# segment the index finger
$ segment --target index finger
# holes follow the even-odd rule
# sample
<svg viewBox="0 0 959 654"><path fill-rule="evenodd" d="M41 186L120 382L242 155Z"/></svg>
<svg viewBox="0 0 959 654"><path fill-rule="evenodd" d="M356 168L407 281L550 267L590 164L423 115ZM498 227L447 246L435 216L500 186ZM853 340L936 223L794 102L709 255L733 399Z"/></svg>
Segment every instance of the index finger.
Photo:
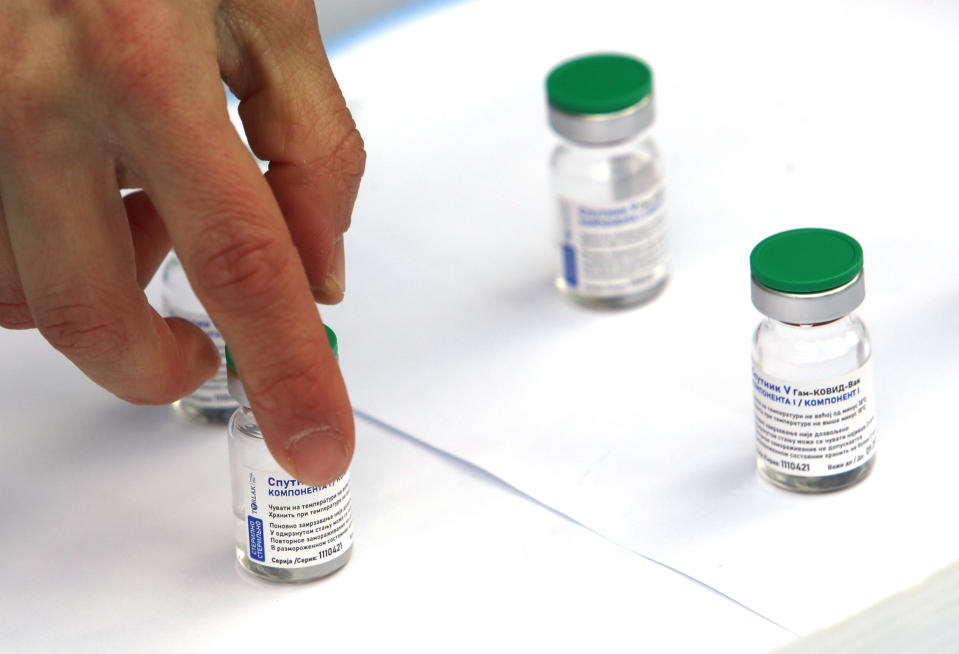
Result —
<svg viewBox="0 0 959 654"><path fill-rule="evenodd" d="M172 133L152 133L139 162L147 182L147 191L166 224L174 246L195 291L223 335L241 372L245 389L272 455L290 474L306 484L325 485L347 470L354 447L353 417L345 385L327 339L304 269L272 191L229 121L224 104L201 113L200 121L192 111L189 120L168 119Z"/></svg>

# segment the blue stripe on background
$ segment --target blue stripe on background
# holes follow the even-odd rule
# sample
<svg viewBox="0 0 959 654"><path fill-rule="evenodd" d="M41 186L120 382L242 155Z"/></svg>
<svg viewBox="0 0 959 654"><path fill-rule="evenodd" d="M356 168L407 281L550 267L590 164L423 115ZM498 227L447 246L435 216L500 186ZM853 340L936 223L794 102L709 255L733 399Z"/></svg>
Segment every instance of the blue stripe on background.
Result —
<svg viewBox="0 0 959 654"><path fill-rule="evenodd" d="M468 0L418 0L396 9L388 11L379 17L349 29L324 41L327 50L331 55L353 47L364 41L446 7L466 2Z"/></svg>
<svg viewBox="0 0 959 654"><path fill-rule="evenodd" d="M340 34L324 40L324 45L329 55L334 55L357 46L367 40L425 16L446 7L477 0L419 0L403 7L388 11L380 17L346 30ZM233 106L239 104L238 100L224 82L228 105Z"/></svg>

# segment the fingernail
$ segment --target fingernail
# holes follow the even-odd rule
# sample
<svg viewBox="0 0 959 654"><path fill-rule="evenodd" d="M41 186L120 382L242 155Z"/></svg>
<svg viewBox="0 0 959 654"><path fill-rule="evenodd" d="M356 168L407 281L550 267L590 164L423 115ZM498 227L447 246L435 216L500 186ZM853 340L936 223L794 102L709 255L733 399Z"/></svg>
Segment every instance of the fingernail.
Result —
<svg viewBox="0 0 959 654"><path fill-rule="evenodd" d="M332 297L341 297L345 292L345 248L343 236L341 235L334 245L334 250L330 270L327 277L324 282L323 289L326 294Z"/></svg>
<svg viewBox="0 0 959 654"><path fill-rule="evenodd" d="M344 473L348 467L349 455L341 434L331 427L312 429L293 438L288 448L294 476L303 483L319 486L329 483Z"/></svg>

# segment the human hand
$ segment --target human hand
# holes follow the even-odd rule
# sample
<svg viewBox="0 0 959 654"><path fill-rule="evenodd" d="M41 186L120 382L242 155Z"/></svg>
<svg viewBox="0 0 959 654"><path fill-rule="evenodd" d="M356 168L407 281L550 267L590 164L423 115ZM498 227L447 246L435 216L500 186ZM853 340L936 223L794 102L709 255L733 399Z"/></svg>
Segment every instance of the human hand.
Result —
<svg viewBox="0 0 959 654"><path fill-rule="evenodd" d="M0 326L37 329L95 382L131 403L162 404L186 395L215 373L220 358L203 331L184 320L159 317L142 293L173 243L196 293L229 344L270 451L282 466L304 483L323 484L347 470L355 441L349 398L313 300L336 304L344 293L344 239L365 162L363 144L332 73L320 39L312 0L4 0L0 5ZM221 77L241 100L240 115L252 150L271 165L264 178L229 121ZM120 188L144 189L121 199Z"/></svg>

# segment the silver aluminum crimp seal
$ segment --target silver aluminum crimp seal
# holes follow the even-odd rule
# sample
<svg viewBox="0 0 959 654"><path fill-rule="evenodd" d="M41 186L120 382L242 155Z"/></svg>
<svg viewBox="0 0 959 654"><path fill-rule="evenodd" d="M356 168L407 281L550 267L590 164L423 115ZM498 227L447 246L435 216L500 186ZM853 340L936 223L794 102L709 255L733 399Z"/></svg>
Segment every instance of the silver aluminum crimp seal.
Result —
<svg viewBox="0 0 959 654"><path fill-rule="evenodd" d="M860 271L854 279L840 287L817 293L789 293L773 290L761 284L752 276L751 281L751 296L754 306L762 313L772 319L789 324L809 325L833 321L851 313L863 302L865 296L864 271Z"/></svg>
<svg viewBox="0 0 959 654"><path fill-rule="evenodd" d="M652 125L655 117L655 107L652 93L638 103L619 112L603 114L576 114L563 111L548 102L548 116L551 127L561 136L575 142L594 145L611 144L629 139L646 130Z"/></svg>

